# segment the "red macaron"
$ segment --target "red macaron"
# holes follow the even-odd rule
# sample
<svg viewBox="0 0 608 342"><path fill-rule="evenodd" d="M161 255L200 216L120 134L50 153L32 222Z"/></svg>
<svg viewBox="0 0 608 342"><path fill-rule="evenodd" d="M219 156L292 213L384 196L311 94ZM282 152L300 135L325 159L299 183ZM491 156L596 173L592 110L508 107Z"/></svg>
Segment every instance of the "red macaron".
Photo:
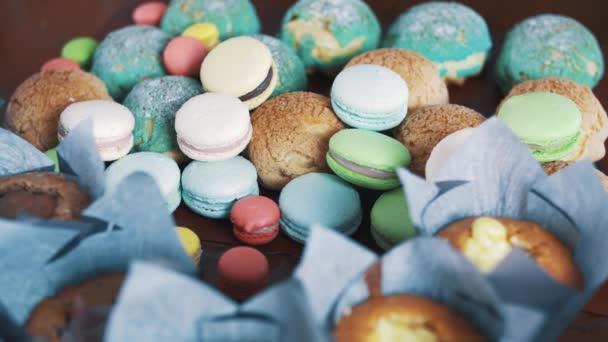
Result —
<svg viewBox="0 0 608 342"><path fill-rule="evenodd" d="M278 205L271 199L263 196L248 196L237 201L232 207L230 218L234 226L233 231L234 235L242 242L252 245L262 245L270 242L275 239L278 234L279 230L280 210Z"/></svg>
<svg viewBox="0 0 608 342"><path fill-rule="evenodd" d="M54 69L81 69L80 64L72 60L65 58L61 57L57 57L49 60L43 64L41 68L41 72L42 72Z"/></svg>
<svg viewBox="0 0 608 342"><path fill-rule="evenodd" d="M161 20L167 9L167 5L163 2L159 1L149 1L151 2L146 2L139 5L135 8L132 14L132 19L136 25L146 25L157 26L160 24Z"/></svg>
<svg viewBox="0 0 608 342"><path fill-rule="evenodd" d="M264 289L267 285L268 281L269 265L268 260L265 255L251 247L242 246L232 248L225 252L219 259L217 270L217 285L225 294L236 300L245 300L255 294Z"/></svg>
<svg viewBox="0 0 608 342"><path fill-rule="evenodd" d="M168 43L163 52L163 60L165 67L169 74L183 76L197 76L199 73L201 65L206 56L208 51L204 44L195 38L184 36L179 36L174 38Z"/></svg>

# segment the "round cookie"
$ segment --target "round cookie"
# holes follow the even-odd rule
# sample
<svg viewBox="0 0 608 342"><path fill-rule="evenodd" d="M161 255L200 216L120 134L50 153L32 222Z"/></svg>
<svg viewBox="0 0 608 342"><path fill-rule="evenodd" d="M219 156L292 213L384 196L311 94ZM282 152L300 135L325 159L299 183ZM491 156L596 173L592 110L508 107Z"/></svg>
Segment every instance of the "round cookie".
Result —
<svg viewBox="0 0 608 342"><path fill-rule="evenodd" d="M395 137L407 147L411 155L412 159L410 166L411 170L418 174L423 175L425 171L425 166L432 150L443 138L456 131L469 127L475 127L481 124L485 119L481 114L469 108L463 106L452 104L440 105L423 107L409 113L405 120L395 131Z"/></svg>
<svg viewBox="0 0 608 342"><path fill-rule="evenodd" d="M191 25L196 23L207 22L214 24L220 30L220 39L225 40L232 37L254 34L260 32L260 23L254 5L248 0L172 0L161 22L161 29L173 36L180 34Z"/></svg>
<svg viewBox="0 0 608 342"><path fill-rule="evenodd" d="M271 98L283 94L298 91L306 90L308 86L308 82L305 69L303 63L293 49L280 40L270 36L261 34L251 36L266 45L270 50L274 61L278 69L278 81L276 87L271 95Z"/></svg>
<svg viewBox="0 0 608 342"><path fill-rule="evenodd" d="M178 76L167 76L159 78L141 81L134 87L124 101L124 105L131 110L135 118L135 127L133 131L134 141L134 151L147 151L163 153L168 155L178 162L182 161L186 158L179 149L176 138L175 127L175 114L184 103L191 98L202 93L202 89L200 83L191 78Z"/></svg>
<svg viewBox="0 0 608 342"><path fill-rule="evenodd" d="M101 43L95 51L91 72L100 78L106 85L110 94L118 101L122 100L136 83L144 79L165 76L161 55L170 38L166 33L154 27L137 25L126 27L110 33Z"/></svg>
<svg viewBox="0 0 608 342"><path fill-rule="evenodd" d="M584 26L574 19L559 15L545 14L526 19L513 27L507 34L496 63L496 76L499 85L505 94L515 85L524 81L550 77L561 77L569 79L592 88L598 83L604 72L604 62L602 53L598 42L592 33Z"/></svg>
<svg viewBox="0 0 608 342"><path fill-rule="evenodd" d="M381 30L378 20L373 12L365 2L360 0L299 0L288 10L283 18L279 35L280 39L296 50L307 69L313 70L317 69L331 73L342 68L352 57L364 52L377 48L380 40Z"/></svg>
<svg viewBox="0 0 608 342"><path fill-rule="evenodd" d="M111 100L107 90L103 82L93 75L77 69L52 69L32 76L25 81L16 89L9 102L4 118L4 126L15 133L19 135L40 150L45 151L58 145L57 131L60 114L66 107L75 102L94 99Z"/></svg>
<svg viewBox="0 0 608 342"><path fill-rule="evenodd" d="M328 151L328 143L332 135L345 127L332 110L330 101L326 96L305 92L295 92L276 97L266 102L255 111L252 116L253 136L247 150L248 156L256 168L262 185L267 189L280 190L292 179L306 173L326 171L327 167L325 156Z"/></svg>
<svg viewBox="0 0 608 342"><path fill-rule="evenodd" d="M412 7L401 15L391 26L383 43L384 47L398 48L416 51L436 64L440 72L441 76L454 83L462 84L466 78L480 73L484 65L492 45L491 39L486 22L481 16L472 9L463 4L452 2L429 2Z"/></svg>
<svg viewBox="0 0 608 342"><path fill-rule="evenodd" d="M589 87L564 78L542 78L544 79L526 81L513 87L506 98L501 103L495 112L498 112L504 103L512 97L532 92L549 92L567 97L575 103L581 112L581 137L580 142L574 151L567 159L571 161L588 158L596 162L605 156L605 148L604 143L608 137L608 118L606 112L599 101Z"/></svg>
<svg viewBox="0 0 608 342"><path fill-rule="evenodd" d="M25 213L46 219L61 220L80 220L82 211L90 204L90 198L86 193L82 192L76 182L67 178L63 174L40 172L35 172L0 178L0 217L14 218L21 213Z"/></svg>
<svg viewBox="0 0 608 342"><path fill-rule="evenodd" d="M409 92L408 109L411 110L424 106L446 104L449 102L449 98L448 89L444 81L440 76L437 67L431 61L414 51L390 48L384 48L371 51L362 54L352 59L346 66L347 67L362 64L374 64L388 68L399 74L407 84Z"/></svg>

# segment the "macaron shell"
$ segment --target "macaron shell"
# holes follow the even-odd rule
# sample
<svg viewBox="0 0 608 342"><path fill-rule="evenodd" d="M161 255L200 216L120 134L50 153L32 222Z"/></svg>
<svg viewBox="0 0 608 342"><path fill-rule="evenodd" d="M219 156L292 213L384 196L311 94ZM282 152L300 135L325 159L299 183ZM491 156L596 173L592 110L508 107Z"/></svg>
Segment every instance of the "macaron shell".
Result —
<svg viewBox="0 0 608 342"><path fill-rule="evenodd" d="M280 218L280 210L277 204L269 198L261 196L251 196L240 199L233 207L230 218L232 223L237 226L242 227L245 232L253 233L258 229L269 227L278 223Z"/></svg>
<svg viewBox="0 0 608 342"><path fill-rule="evenodd" d="M269 265L266 256L254 248L241 246L232 248L225 252L220 258L217 265L218 279L218 285L224 292L236 299L241 300L246 298L254 294L264 288L268 282Z"/></svg>
<svg viewBox="0 0 608 342"><path fill-rule="evenodd" d="M267 88L259 95L244 102L248 109L252 110L256 108L266 101L272 94L278 83L279 75L277 65L273 62L271 66L273 75L269 84Z"/></svg>
<svg viewBox="0 0 608 342"><path fill-rule="evenodd" d="M90 100L71 104L61 113L60 120L60 125L68 132L76 127L81 122L90 116L93 120L93 133L96 139L105 139L110 138L123 137L128 134L133 130L135 124L133 115L128 108L116 102L104 100Z"/></svg>
<svg viewBox="0 0 608 342"><path fill-rule="evenodd" d="M201 67L200 77L203 87L206 91L223 93L238 97L242 96L256 89L266 78L273 63L272 56L268 48L262 42L250 37L237 37L224 41L208 54Z"/></svg>
<svg viewBox="0 0 608 342"><path fill-rule="evenodd" d="M327 163L330 168L337 176L350 183L365 188L375 190L389 190L397 187L401 184L397 177L389 179L385 179L375 178L358 173L340 164L329 154L327 154Z"/></svg>
<svg viewBox="0 0 608 342"><path fill-rule="evenodd" d="M381 247L385 250L416 235L416 231L409 216L409 211L403 189L395 189L380 196L373 206L370 214L372 234L376 240L382 243Z"/></svg>

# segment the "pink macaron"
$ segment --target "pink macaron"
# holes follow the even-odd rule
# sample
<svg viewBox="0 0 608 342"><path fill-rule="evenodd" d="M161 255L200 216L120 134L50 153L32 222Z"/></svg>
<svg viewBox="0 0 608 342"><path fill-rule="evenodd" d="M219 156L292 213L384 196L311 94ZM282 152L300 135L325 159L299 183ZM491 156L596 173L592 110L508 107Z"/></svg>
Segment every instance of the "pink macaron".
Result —
<svg viewBox="0 0 608 342"><path fill-rule="evenodd" d="M43 64L41 68L41 72L43 72L54 69L81 69L80 65L76 62L72 60L65 58L61 57L57 57L49 60Z"/></svg>
<svg viewBox="0 0 608 342"><path fill-rule="evenodd" d="M132 19L136 25L145 25L158 26L163 16L167 9L167 5L163 2L159 1L149 1L141 4L135 8L132 14Z"/></svg>
<svg viewBox="0 0 608 342"><path fill-rule="evenodd" d="M279 230L280 210L278 205L272 199L262 196L250 196L241 199L234 204L231 210L230 219L234 226L233 231L234 235L242 242L252 245L261 245L266 244L275 239L278 234Z"/></svg>
<svg viewBox="0 0 608 342"><path fill-rule="evenodd" d="M204 44L195 38L184 36L179 36L174 38L168 43L163 52L163 60L165 67L169 74L181 76L194 76L199 74L201 65L208 51Z"/></svg>
<svg viewBox="0 0 608 342"><path fill-rule="evenodd" d="M219 259L217 270L217 285L225 294L236 300L245 300L264 289L268 285L269 264L266 256L254 248L242 246L232 248L225 252Z"/></svg>

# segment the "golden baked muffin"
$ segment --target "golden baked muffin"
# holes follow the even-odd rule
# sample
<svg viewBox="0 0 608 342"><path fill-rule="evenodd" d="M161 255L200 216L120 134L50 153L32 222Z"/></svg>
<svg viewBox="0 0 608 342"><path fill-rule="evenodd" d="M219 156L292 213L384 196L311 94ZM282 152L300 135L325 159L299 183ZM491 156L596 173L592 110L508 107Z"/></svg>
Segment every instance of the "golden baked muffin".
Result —
<svg viewBox="0 0 608 342"><path fill-rule="evenodd" d="M35 74L23 82L16 90L9 101L4 120L4 126L22 137L40 150L45 151L54 147L58 144L57 130L60 114L66 107L75 102L98 99L103 100L112 100L103 82L92 74L83 71L79 69L54 69Z"/></svg>
<svg viewBox="0 0 608 342"><path fill-rule="evenodd" d="M72 335L76 333L79 335L102 334L106 316L101 311L107 312L107 308L114 303L124 279L124 273L111 273L103 275L96 276L78 284L67 286L52 298L48 298L39 303L32 312L26 325L26 331L31 336L40 338L52 342L60 342L65 331L70 324L77 322L78 326L70 326L75 331L69 331ZM98 335L95 339L76 336L71 340L101 340ZM88 313L88 317L83 316Z"/></svg>
<svg viewBox="0 0 608 342"><path fill-rule="evenodd" d="M292 179L305 174L315 172L323 172L328 170L325 156L328 150L329 140L333 134L346 127L333 112L329 98L317 94L306 92L294 92L275 97L257 108L252 115L253 135L247 150L248 157L255 166L262 185L267 189L280 190Z"/></svg>
<svg viewBox="0 0 608 342"><path fill-rule="evenodd" d="M426 163L433 149L443 138L456 131L466 128L479 126L485 119L481 114L472 109L463 106L453 104L439 105L422 107L409 113L402 124L394 130L395 137L406 146L410 153L412 160L409 168L414 172L420 175L424 175Z"/></svg>
<svg viewBox="0 0 608 342"><path fill-rule="evenodd" d="M339 321L334 334L337 342L392 342L397 341L420 342L450 341L457 342L463 341L474 342L487 340L475 327L458 313L445 305L423 297L404 294L372 298L350 309Z"/></svg>
<svg viewBox="0 0 608 342"><path fill-rule="evenodd" d="M492 272L508 254L513 246L519 247L531 256L545 272L559 282L572 288L579 289L583 288L583 276L574 261L572 254L564 244L542 227L532 222L505 218L480 217L476 218L469 218L452 223L439 232L438 236L447 240L451 245L462 253L483 272Z"/></svg>
<svg viewBox="0 0 608 342"><path fill-rule="evenodd" d="M75 181L68 179L62 174L44 172L33 172L12 176L0 177L0 217L14 218L21 213L25 213L47 219L62 220L77 220L81 218L81 213L91 202L89 196L81 190Z"/></svg>
<svg viewBox="0 0 608 342"><path fill-rule="evenodd" d="M602 159L605 155L605 150L604 143L608 137L608 118L606 112L599 101L595 96L590 88L586 86L568 79L558 78L543 78L545 79L532 80L521 83L513 87L507 96L498 107L497 112L505 101L511 97L531 92L549 92L564 96L573 101L577 106L582 114L581 127L581 138L579 143L574 152L567 157L567 161L574 161L586 158L596 161Z"/></svg>
<svg viewBox="0 0 608 342"><path fill-rule="evenodd" d="M372 64L382 66L390 69L398 74L406 81L409 91L408 110L412 110L420 107L432 105L447 104L449 101L448 89L444 80L439 76L440 74L435 64L416 52L407 50L390 48L384 48L370 51L353 58L345 67L361 64Z"/></svg>

